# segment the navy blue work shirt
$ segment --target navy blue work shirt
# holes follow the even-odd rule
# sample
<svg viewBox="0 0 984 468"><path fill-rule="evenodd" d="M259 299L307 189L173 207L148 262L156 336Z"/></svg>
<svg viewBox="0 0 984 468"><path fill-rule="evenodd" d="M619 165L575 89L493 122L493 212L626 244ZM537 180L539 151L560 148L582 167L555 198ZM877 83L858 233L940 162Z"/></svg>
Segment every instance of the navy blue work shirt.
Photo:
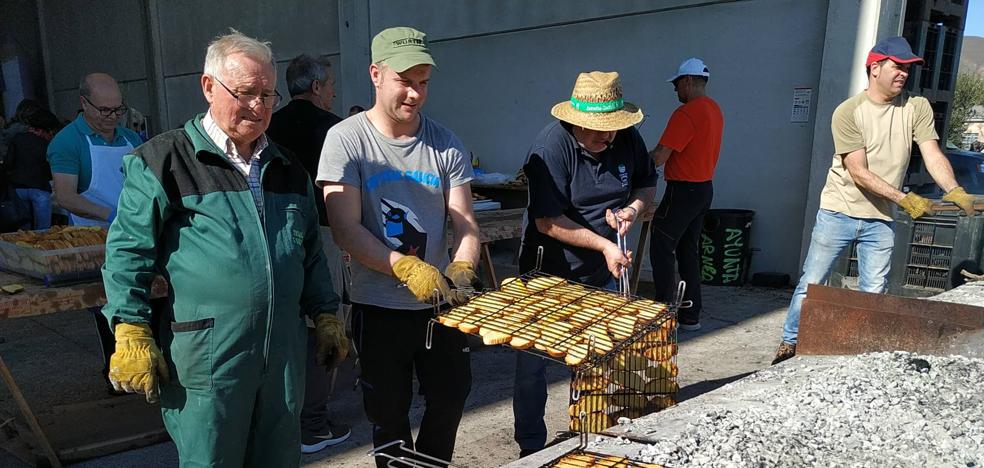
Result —
<svg viewBox="0 0 984 468"><path fill-rule="evenodd" d="M606 209L616 210L627 205L634 190L656 186L657 174L642 137L634 126L618 131L611 146L595 156L579 146L568 123L557 121L546 126L539 134L529 150L524 168L529 184L529 200L524 223L524 231L520 259L520 271L525 273L535 268L538 246L545 248L540 271L593 286L604 287L612 278L603 254L593 250L567 245L538 231L534 220L538 218L551 218L564 215L574 222L612 241L616 242L616 232L605 221Z"/></svg>

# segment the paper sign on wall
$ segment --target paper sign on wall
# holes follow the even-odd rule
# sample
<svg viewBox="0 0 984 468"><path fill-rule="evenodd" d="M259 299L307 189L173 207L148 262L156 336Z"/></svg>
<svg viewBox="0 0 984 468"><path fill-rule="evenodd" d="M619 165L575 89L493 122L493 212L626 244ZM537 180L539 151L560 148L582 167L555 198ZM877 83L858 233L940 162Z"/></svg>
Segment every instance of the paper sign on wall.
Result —
<svg viewBox="0 0 984 468"><path fill-rule="evenodd" d="M792 102L791 123L805 123L809 121L810 110L812 98L812 88L794 88Z"/></svg>

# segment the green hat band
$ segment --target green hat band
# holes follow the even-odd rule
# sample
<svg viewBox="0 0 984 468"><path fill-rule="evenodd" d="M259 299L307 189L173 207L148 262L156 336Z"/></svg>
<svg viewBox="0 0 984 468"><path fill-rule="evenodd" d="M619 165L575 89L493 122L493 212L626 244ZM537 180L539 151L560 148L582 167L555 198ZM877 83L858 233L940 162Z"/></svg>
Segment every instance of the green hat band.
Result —
<svg viewBox="0 0 984 468"><path fill-rule="evenodd" d="M593 102L583 101L572 97L570 100L571 104L574 109L582 112L595 113L605 113L620 110L624 108L624 102L621 98L616 100L600 102Z"/></svg>

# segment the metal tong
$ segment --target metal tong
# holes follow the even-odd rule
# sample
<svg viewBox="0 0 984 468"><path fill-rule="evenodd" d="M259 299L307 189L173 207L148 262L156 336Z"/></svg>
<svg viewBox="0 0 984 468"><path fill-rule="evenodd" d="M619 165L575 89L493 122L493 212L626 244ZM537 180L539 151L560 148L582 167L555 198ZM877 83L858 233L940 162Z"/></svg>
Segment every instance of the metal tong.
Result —
<svg viewBox="0 0 984 468"><path fill-rule="evenodd" d="M624 296L627 297L631 295L631 286L630 275L631 267L622 266L618 281L619 293ZM622 228L624 222L617 215L620 210L616 210L614 213L616 221L616 228L617 244L620 251L623 255L627 256L627 241L625 235L621 234Z"/></svg>

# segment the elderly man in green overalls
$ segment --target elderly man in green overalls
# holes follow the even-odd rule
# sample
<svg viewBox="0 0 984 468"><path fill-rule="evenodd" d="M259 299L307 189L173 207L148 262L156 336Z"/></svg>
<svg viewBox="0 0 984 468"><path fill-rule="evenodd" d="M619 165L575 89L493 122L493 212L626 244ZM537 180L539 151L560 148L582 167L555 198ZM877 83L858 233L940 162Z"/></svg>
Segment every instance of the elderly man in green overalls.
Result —
<svg viewBox="0 0 984 468"><path fill-rule="evenodd" d="M116 350L110 364L110 380L121 390L146 394L150 402L159 396L165 425L176 445L182 466L274 467L299 466L299 415L303 401L306 343L305 314L316 322L316 359L320 365L335 366L347 355L348 342L341 324L334 315L338 303L322 249L313 189L301 163L264 137L274 107L279 101L273 57L268 45L234 31L215 40L208 48L201 85L210 110L187 121L183 128L156 136L122 160L126 176L116 219L110 230L103 274L108 302L103 311L115 328ZM165 306L153 310L160 318L157 342L151 334L149 297L152 280L158 274L166 278L171 290Z"/></svg>

